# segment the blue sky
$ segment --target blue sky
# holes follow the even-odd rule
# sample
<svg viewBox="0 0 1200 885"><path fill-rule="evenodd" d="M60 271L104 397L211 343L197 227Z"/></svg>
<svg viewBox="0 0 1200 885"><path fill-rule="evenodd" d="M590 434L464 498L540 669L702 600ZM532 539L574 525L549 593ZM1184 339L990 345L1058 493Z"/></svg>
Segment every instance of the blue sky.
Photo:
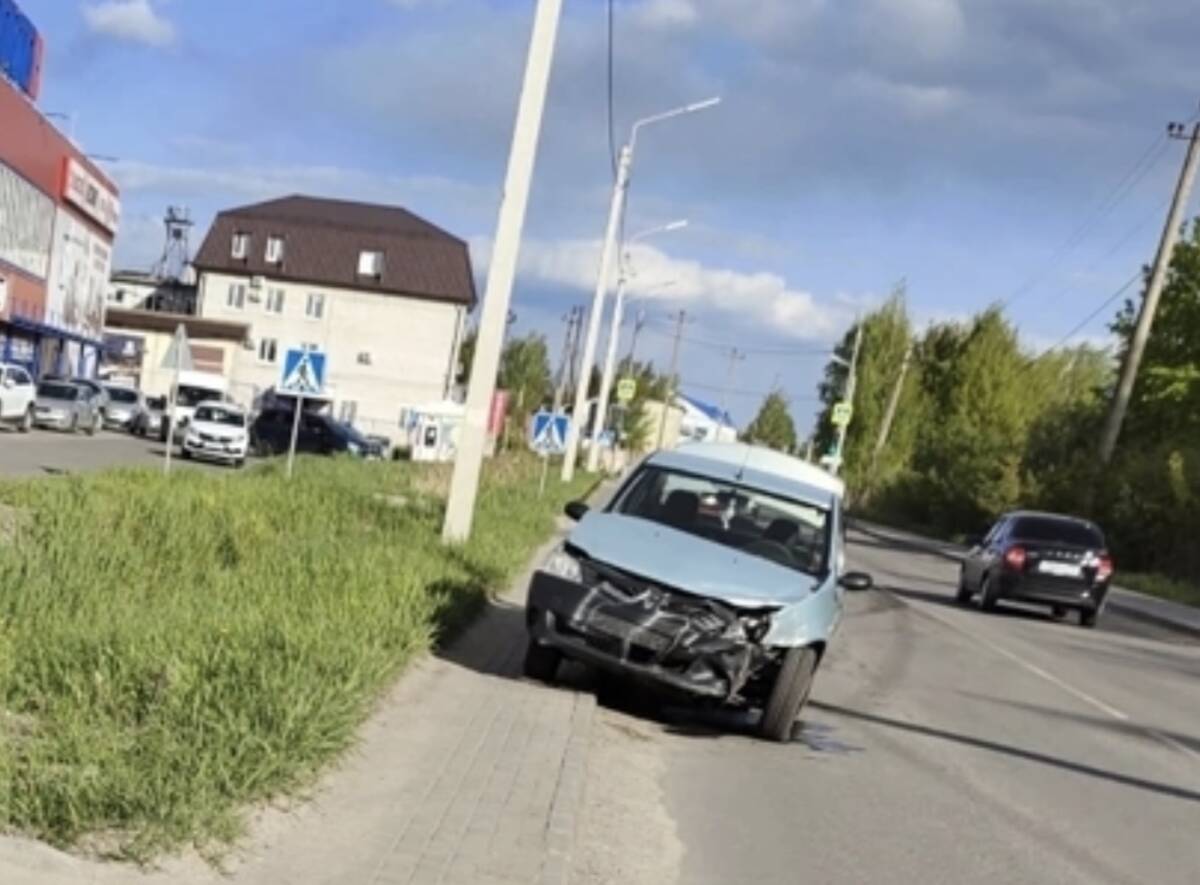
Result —
<svg viewBox="0 0 1200 885"><path fill-rule="evenodd" d="M1183 148L1162 138L1167 120L1191 118L1200 98L1200 22L1190 0L729 0L617 0L616 115L619 142L636 118L711 95L724 97L719 108L645 130L638 151L627 226L631 232L683 217L691 227L641 244L632 257L647 321L638 354L667 362L669 313L684 308L694 317L683 352L683 375L696 395L718 399L729 362L720 347L737 346L750 353L737 367L730 408L744 422L773 384L788 392L801 428L809 427L822 350L903 276L917 321L959 317L1023 291L1010 310L1031 350L1055 343L1151 258ZM162 245L160 217L167 204L188 204L199 222L197 243L216 209L293 192L400 203L472 242L478 273L485 271L534 3L530 0L348 0L338 3L207 0L24 0L47 41L42 108L71 114L76 138L91 152L118 158L106 164L123 188L124 218L117 263L148 267ZM604 4L598 0L566 0L515 302L518 330L543 330L557 351L568 307L590 300L611 179L606 120ZM1102 340L1107 310L1080 337ZM1138 171L1114 201L1114 190L1134 168Z"/></svg>

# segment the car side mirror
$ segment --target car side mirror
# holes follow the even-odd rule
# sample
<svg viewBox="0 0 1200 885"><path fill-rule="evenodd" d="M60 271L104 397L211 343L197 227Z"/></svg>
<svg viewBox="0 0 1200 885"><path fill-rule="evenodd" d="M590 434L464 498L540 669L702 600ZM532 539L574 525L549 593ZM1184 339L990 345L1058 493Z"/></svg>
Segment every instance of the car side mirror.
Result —
<svg viewBox="0 0 1200 885"><path fill-rule="evenodd" d="M5 378L3 382L3 386L10 389L15 386L15 381L11 378Z"/></svg>
<svg viewBox="0 0 1200 885"><path fill-rule="evenodd" d="M845 590L853 592L863 592L871 590L874 586L873 577L867 573L859 572L850 572L841 576L839 583Z"/></svg>
<svg viewBox="0 0 1200 885"><path fill-rule="evenodd" d="M587 504L581 501L572 501L567 504L564 509L565 515L572 520L577 522L583 519L590 509Z"/></svg>

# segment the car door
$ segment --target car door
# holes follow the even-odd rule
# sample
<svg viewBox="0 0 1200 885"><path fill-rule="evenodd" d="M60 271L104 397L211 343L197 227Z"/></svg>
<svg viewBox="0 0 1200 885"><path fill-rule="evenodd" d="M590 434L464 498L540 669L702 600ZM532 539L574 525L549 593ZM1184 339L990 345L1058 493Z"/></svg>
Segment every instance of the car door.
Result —
<svg viewBox="0 0 1200 885"><path fill-rule="evenodd" d="M297 446L298 451L314 454L327 454L331 449L332 441L330 431L324 419L320 416L309 414L302 414L301 428Z"/></svg>
<svg viewBox="0 0 1200 885"><path fill-rule="evenodd" d="M999 535L1003 533L1007 519L1002 518L994 524L978 545L968 552L964 560L964 576L966 586L972 590L978 590L981 586L983 574L987 571L990 560L990 550Z"/></svg>
<svg viewBox="0 0 1200 885"><path fill-rule="evenodd" d="M19 417L25 414L32 406L36 397L36 386L32 378L25 369L18 367L12 367L7 370L13 381L13 385L10 389L13 394L17 413L15 417Z"/></svg>
<svg viewBox="0 0 1200 885"><path fill-rule="evenodd" d="M3 371L0 381L0 419L9 420L17 418L24 411L19 409L18 396L16 388L14 375L15 369L7 366Z"/></svg>

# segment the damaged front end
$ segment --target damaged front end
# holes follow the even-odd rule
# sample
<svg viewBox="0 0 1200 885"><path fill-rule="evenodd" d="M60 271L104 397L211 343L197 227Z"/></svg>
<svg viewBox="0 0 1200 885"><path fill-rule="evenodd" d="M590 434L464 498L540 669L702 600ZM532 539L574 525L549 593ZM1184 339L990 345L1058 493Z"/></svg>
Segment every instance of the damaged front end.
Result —
<svg viewBox="0 0 1200 885"><path fill-rule="evenodd" d="M768 671L773 672L777 657L760 644L770 629L771 608L740 610L715 600L664 587L600 564L584 561L576 574L538 571L531 585L528 606L529 627L535 639L575 659L697 697L733 704L755 699Z"/></svg>

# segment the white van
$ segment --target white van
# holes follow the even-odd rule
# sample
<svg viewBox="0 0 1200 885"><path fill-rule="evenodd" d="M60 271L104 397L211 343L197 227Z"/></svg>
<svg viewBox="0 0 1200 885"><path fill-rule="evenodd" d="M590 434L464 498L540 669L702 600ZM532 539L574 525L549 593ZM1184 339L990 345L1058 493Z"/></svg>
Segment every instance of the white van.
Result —
<svg viewBox="0 0 1200 885"><path fill-rule="evenodd" d="M197 406L206 402L225 402L229 400L230 381L225 376L213 373L194 371L181 371L179 375L179 380L175 404L175 429L173 437L175 441L180 441L184 438L187 425L192 420ZM171 413L171 404L169 399L159 439L166 442Z"/></svg>

